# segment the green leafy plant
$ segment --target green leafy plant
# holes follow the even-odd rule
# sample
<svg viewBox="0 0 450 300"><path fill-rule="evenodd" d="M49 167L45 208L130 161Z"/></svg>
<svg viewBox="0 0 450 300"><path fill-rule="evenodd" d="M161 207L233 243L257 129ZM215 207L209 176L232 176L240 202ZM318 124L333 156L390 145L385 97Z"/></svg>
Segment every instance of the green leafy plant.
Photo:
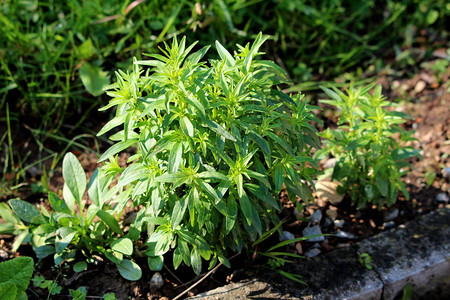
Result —
<svg viewBox="0 0 450 300"><path fill-rule="evenodd" d="M372 257L367 253L360 253L362 254L358 254L358 260L365 268L370 270L373 269L373 266L371 265L372 261Z"/></svg>
<svg viewBox="0 0 450 300"><path fill-rule="evenodd" d="M16 226L20 229L26 228L26 234L30 235L30 242L39 259L52 255L56 266L64 262L73 263L74 272L82 272L88 264L94 261L93 254L99 254L107 257L116 264L122 276L130 280L136 280L140 278L142 272L137 264L126 258L133 254L133 244L131 238L125 237L118 220L125 206L128 194L125 192L114 199L110 200L116 193L116 189L108 189L113 177L107 178L100 170L96 170L91 177L89 184L87 184L86 176L80 163L72 153L67 153L63 161L63 175L65 182L63 190L64 201L54 193L49 193L48 198L51 206L54 211L50 212L43 207L39 209L29 203L19 199L13 199L8 202L16 215L11 216L5 205L0 207L0 212L5 212L10 222L18 222ZM87 186L90 199L90 204L87 208L83 199ZM25 223L20 223L15 216L21 219Z"/></svg>
<svg viewBox="0 0 450 300"><path fill-rule="evenodd" d="M27 299L25 292L28 286L33 273L34 267L34 263L32 257L17 257L10 260L0 263L0 299L9 300L23 299Z"/></svg>
<svg viewBox="0 0 450 300"><path fill-rule="evenodd" d="M301 237L288 240L282 241L272 246L268 249L264 251L258 251L257 246L267 239L280 229L284 221L278 223L275 227L267 231L262 235L257 240L252 243L252 248L256 250L253 251L254 254L268 258L267 262L261 267L272 270L289 279L305 285L307 285L302 279L302 275L286 272L280 268L287 263L291 263L295 262L290 258L297 259L304 259L304 256L289 252L276 250L282 247L295 243L306 240L313 237L324 236L325 234L314 235L310 236Z"/></svg>
<svg viewBox="0 0 450 300"><path fill-rule="evenodd" d="M57 295L61 293L62 287L56 282L52 280L47 280L41 275L35 275L32 280L34 286L43 289L47 289L48 291L49 296L52 295L52 296Z"/></svg>
<svg viewBox="0 0 450 300"><path fill-rule="evenodd" d="M356 88L350 87L345 93L335 88L333 89L323 88L331 100L320 100L324 103L332 105L339 109L339 115L336 129L327 128L321 135L324 139L324 147L316 153L316 158L324 158L330 154L336 158L336 164L333 170L332 179L340 182L338 189L339 194L349 194L352 200L359 208L363 208L370 204L375 204L380 210L383 205L389 206L396 202L399 189L409 199L409 195L401 178L411 164L406 160L418 155L419 151L410 146L405 146L407 142L413 141L412 133L403 129L398 125L405 122L409 115L384 108L394 105L386 100L381 93L381 86L377 86L371 95L369 91L374 87L370 85L364 87Z"/></svg>
<svg viewBox="0 0 450 300"><path fill-rule="evenodd" d="M283 80L283 70L272 62L253 59L260 54L259 48L267 38L259 34L252 45L239 46L239 51L232 55L220 43L215 42L220 60L201 61L209 46L190 54L195 44L186 47L184 38L179 42L175 39L161 51L165 55L151 54L152 60L135 61L132 73L117 72L117 81L107 94L113 98L102 110L116 106L116 116L97 134L101 136L117 126L121 129L109 138L116 143L101 156L99 162L106 161L104 169L110 176L120 175L117 187L121 188L120 197L131 200L139 210L130 230L137 239L143 231L146 235L145 252L151 269L157 270L162 267L164 254L173 249L173 264L176 269L183 262L197 273L201 272L203 259L210 260L210 267L218 261L229 265L224 255L227 249L239 251L248 243L255 240L273 224L279 223L276 213L281 207L277 196L284 183L292 200L297 196L306 201L311 197L310 183L318 171L310 152L313 147L320 147L314 128L309 122L315 118L300 94L292 98L274 87ZM128 158L129 165L124 169L118 168L113 158L119 151L136 146L136 154ZM146 71L140 66L150 66Z"/></svg>

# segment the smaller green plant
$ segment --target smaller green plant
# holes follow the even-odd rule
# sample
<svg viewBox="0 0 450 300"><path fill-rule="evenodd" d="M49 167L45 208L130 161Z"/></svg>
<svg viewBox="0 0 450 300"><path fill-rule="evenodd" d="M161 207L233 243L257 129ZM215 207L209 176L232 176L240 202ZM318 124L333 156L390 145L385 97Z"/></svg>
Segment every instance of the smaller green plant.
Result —
<svg viewBox="0 0 450 300"><path fill-rule="evenodd" d="M290 244L295 243L306 240L313 237L324 236L324 234L302 237L297 238L283 241L271 247L265 251L257 251L257 246L271 236L280 229L284 221L281 221L274 227L270 230L264 233L259 239L252 243L252 248L256 250L252 251L257 255L261 256L268 257L267 263L261 266L264 268L269 269L276 272L285 277L289 279L302 284L307 285L302 279L301 275L288 272L284 271L279 268L283 267L287 263L292 263L295 262L287 258L300 259L304 259L305 257L294 253L283 251L274 251L280 248Z"/></svg>
<svg viewBox="0 0 450 300"><path fill-rule="evenodd" d="M365 253L358 254L358 259L359 261L365 268L370 270L374 268L373 267L371 264L372 262L372 258L368 253L364 252Z"/></svg>
<svg viewBox="0 0 450 300"><path fill-rule="evenodd" d="M48 290L48 294L53 296L61 293L62 287L56 282L52 280L47 280L41 275L35 275L32 280L34 286L45 290L46 289Z"/></svg>
<svg viewBox="0 0 450 300"><path fill-rule="evenodd" d="M5 300L27 299L25 292L29 284L34 268L34 263L32 258L28 257L17 257L10 260L0 263L0 299Z"/></svg>
<svg viewBox="0 0 450 300"><path fill-rule="evenodd" d="M73 299L74 300L85 300L87 295L87 291L85 287L79 287L77 290L69 289L69 292Z"/></svg>
<svg viewBox="0 0 450 300"><path fill-rule="evenodd" d="M332 174L332 180L338 180L340 184L337 191L341 194L348 194L360 210L370 204L374 204L380 209L385 205L389 206L396 202L399 190L409 199L409 195L401 178L407 171L410 166L408 159L419 155L419 151L410 146L406 146L407 142L413 141L412 133L401 128L399 124L405 123L405 119L410 117L404 113L384 108L395 105L385 100L381 93L381 86L377 86L372 94L368 93L373 89L373 85L357 88L351 87L344 92L334 89L322 88L331 99L321 101L339 108L340 113L337 124L339 128L333 129L329 128L322 132L321 136L325 139L323 149L317 151L315 157L321 159L331 154L337 161Z"/></svg>
<svg viewBox="0 0 450 300"><path fill-rule="evenodd" d="M12 210L6 205L0 205L0 215L7 223L0 223L0 231L19 232L25 237L18 237L16 241L23 242L27 237L39 259L52 255L56 266L65 263L73 264L72 267L75 272L80 272L87 268L89 263L93 263L95 254L105 256L116 265L121 275L128 280L136 280L140 278L142 273L140 268L132 261L128 259L133 253L133 241L124 234L118 222L128 200L126 192L112 200L117 190L108 188L113 178L98 170L94 172L88 184L83 168L73 153L67 153L63 161L63 175L65 182L63 190L63 200L57 194L50 192L48 198L53 211L49 212L43 207L38 208L28 202L18 199L8 200ZM91 201L90 205L86 208L83 199L86 189Z"/></svg>

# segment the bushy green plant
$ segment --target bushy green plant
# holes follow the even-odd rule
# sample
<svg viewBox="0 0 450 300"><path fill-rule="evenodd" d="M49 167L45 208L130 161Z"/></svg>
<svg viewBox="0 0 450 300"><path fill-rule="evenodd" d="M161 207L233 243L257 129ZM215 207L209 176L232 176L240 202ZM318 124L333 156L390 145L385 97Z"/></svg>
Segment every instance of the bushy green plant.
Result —
<svg viewBox="0 0 450 300"><path fill-rule="evenodd" d="M16 223L26 227L34 250L40 259L53 254L55 264L72 263L76 272L83 271L98 253L115 263L124 279L138 280L142 273L141 268L129 258L134 255L146 255L151 270L161 270L166 252L173 250L173 264L176 269L183 262L197 273L201 272L203 259L210 260L210 268L219 261L230 266L225 256L227 250L239 251L279 221L276 214L280 207L278 195L284 184L292 200L297 203L297 196L306 202L311 196L310 184L318 171L310 152L319 142L315 129L309 122L315 119L300 93L294 99L275 88L283 79L283 70L270 61L254 60L265 38L260 34L252 45L247 45L232 56L218 41L216 45L221 60L201 61L209 46L190 54L195 44L186 48L184 38L179 44L176 39L162 50L164 55L151 55L155 60L135 61L133 73L117 72L117 80L108 93L113 98L104 109L116 106L116 116L104 126L99 135L119 126L124 128L109 137L116 143L102 155L99 161L107 161L101 170L96 170L88 184L89 206L84 198L87 182L82 166L71 152L63 159L63 176L65 181L62 200L54 192L48 195L53 212L18 199L8 201L14 212L24 223ZM136 154L129 158L129 165L124 168L118 166L116 153L131 147L136 147ZM131 205L138 212L125 233L121 217L126 207ZM113 179L118 177L118 183L110 188ZM11 219L7 209L3 208L4 214ZM12 225L5 225L5 230L12 230ZM144 72L142 65L151 67Z"/></svg>
<svg viewBox="0 0 450 300"><path fill-rule="evenodd" d="M276 213L281 207L277 197L284 183L293 201L297 195L305 201L311 197L310 184L317 170L310 153L312 147L319 147L315 128L308 123L315 118L300 94L292 98L274 87L283 80L283 70L270 61L255 60L261 45L267 38L259 34L253 44L242 47L232 56L220 43L216 42L220 60L201 61L209 46L190 54L195 45L186 47L185 40L175 41L161 49L164 55L152 54L152 60L135 61L133 73L117 72L117 81L107 94L113 98L103 110L116 106L116 116L103 127L99 136L120 125L120 130L109 138L116 143L102 155L99 161L112 160L104 166L111 176L120 175L117 187L127 187L121 192L140 209L131 228L139 233L146 229L146 251L151 267L161 268L164 254L173 248L173 263L176 269L183 261L199 274L202 268L202 259L211 260L211 267L218 260L226 264L225 250L240 251L248 242L253 241L273 224L279 223ZM129 164L124 170L117 168L113 155L129 147L136 147L136 154L129 158ZM150 66L146 71L140 66Z"/></svg>
<svg viewBox="0 0 450 300"><path fill-rule="evenodd" d="M416 140L411 136L413 132L408 132L398 125L406 122L405 118L410 118L407 114L384 108L394 106L381 95L381 85L376 86L373 93L369 93L373 85L363 87L357 88L351 87L344 92L335 88L332 90L327 88L323 89L331 99L320 101L335 106L339 111L339 115L336 129L328 128L320 134L324 139L323 148L316 153L316 157L323 158L331 154L336 160L331 179L341 182L338 188L339 193L349 195L358 208L364 208L369 204L373 204L380 208L384 205L389 206L396 202L399 190L409 199L409 195L401 178L410 165L408 159L418 155L419 151L404 143Z"/></svg>

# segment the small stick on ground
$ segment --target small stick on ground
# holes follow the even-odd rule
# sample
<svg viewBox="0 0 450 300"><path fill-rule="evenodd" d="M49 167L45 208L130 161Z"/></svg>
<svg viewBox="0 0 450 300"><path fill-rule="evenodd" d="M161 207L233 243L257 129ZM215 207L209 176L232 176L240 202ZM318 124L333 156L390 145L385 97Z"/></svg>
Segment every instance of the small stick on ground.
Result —
<svg viewBox="0 0 450 300"><path fill-rule="evenodd" d="M222 264L223 263L219 263L218 265L211 270L204 276L199 280L187 289L178 295L174 298L172 299L175 300L180 299L181 297L192 289L199 284L204 280L210 275L216 271ZM238 254L233 255L229 260L233 259L234 258L241 253L236 253Z"/></svg>

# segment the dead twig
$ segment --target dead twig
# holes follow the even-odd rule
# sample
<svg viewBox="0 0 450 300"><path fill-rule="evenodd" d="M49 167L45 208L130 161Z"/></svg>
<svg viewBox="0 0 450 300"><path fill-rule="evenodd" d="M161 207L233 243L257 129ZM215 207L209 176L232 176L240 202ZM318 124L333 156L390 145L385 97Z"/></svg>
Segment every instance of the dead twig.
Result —
<svg viewBox="0 0 450 300"><path fill-rule="evenodd" d="M180 299L181 297L192 289L203 281L210 275L216 271L222 264L223 263L219 263L218 265L211 270L204 276L199 280L187 289L178 295L174 298L172 299L175 300ZM237 253L230 258L227 260L231 260L240 254L241 253Z"/></svg>

